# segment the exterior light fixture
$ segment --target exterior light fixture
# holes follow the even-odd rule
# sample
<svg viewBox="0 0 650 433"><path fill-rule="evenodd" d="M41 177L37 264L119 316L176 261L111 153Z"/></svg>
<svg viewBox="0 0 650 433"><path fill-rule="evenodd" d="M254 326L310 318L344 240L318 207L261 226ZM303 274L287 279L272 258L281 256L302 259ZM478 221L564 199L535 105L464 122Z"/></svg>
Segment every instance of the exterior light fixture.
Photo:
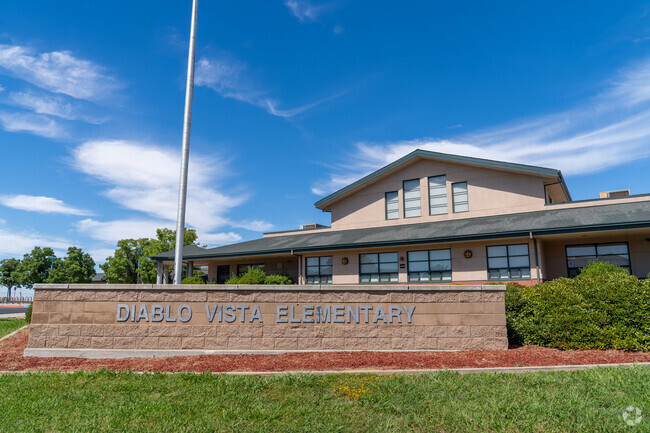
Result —
<svg viewBox="0 0 650 433"><path fill-rule="evenodd" d="M347 265L349 263L349 259L347 257L343 257L341 261L343 265Z"/></svg>
<svg viewBox="0 0 650 433"><path fill-rule="evenodd" d="M473 255L472 251L470 250L465 250L464 253L464 257L468 259L472 257Z"/></svg>

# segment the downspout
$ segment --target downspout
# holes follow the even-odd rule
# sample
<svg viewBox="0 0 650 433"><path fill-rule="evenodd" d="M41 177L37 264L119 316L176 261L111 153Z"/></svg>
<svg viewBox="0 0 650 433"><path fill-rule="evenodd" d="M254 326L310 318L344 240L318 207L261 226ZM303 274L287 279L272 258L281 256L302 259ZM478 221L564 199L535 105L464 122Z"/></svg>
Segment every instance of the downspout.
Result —
<svg viewBox="0 0 650 433"><path fill-rule="evenodd" d="M538 250L537 239L533 237L533 233L529 232L530 239L534 240L533 241L535 253L536 274L537 278L537 282L538 284L541 282L540 277L539 256Z"/></svg>
<svg viewBox="0 0 650 433"><path fill-rule="evenodd" d="M303 280L302 269L303 256L298 254L295 254L293 248L291 251L290 249L290 254L299 258L298 280L298 285L302 285L304 284Z"/></svg>

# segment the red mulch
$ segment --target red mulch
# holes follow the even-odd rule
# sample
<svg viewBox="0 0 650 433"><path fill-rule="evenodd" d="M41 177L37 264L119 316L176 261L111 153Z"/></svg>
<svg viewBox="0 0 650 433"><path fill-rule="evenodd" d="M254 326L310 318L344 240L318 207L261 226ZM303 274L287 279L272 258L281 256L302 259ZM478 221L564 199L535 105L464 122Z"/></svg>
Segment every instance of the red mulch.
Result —
<svg viewBox="0 0 650 433"><path fill-rule="evenodd" d="M609 350L564 351L534 346L529 346L505 351L483 350L472 350L456 352L316 352L269 355L250 355L242 354L189 356L158 358L102 359L24 357L23 352L27 345L29 331L25 329L0 342L0 371L41 371L56 370L67 371L100 369L172 372L184 371L197 372L325 370L378 369L425 369L458 368L510 367L650 362L650 353L628 352Z"/></svg>

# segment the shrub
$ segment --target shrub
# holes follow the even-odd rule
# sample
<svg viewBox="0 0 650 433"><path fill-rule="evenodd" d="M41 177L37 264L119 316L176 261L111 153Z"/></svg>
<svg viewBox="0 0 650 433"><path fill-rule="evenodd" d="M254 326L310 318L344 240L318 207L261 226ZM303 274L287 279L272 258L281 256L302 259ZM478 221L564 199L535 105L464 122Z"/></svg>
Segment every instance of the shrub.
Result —
<svg viewBox="0 0 650 433"><path fill-rule="evenodd" d="M266 275L262 269L255 267L248 270L245 274L239 277L235 276L226 281L226 284L239 284L262 285L281 285L294 284L292 279L286 275L276 274Z"/></svg>
<svg viewBox="0 0 650 433"><path fill-rule="evenodd" d="M243 275L239 278L239 282L236 284L244 284L257 285L264 284L266 277L266 273L261 269L257 267L252 267Z"/></svg>
<svg viewBox="0 0 650 433"><path fill-rule="evenodd" d="M30 324L31 322L32 313L33 307L33 303L30 303L26 310L25 315L25 317L26 323Z"/></svg>
<svg viewBox="0 0 650 433"><path fill-rule="evenodd" d="M205 284L205 282L202 277L196 276L191 276L193 277L188 277L184 278L181 282L181 284Z"/></svg>
<svg viewBox="0 0 650 433"><path fill-rule="evenodd" d="M266 277L264 281L264 284L269 285L288 285L293 284L293 280L289 277L285 275L277 274L271 274Z"/></svg>
<svg viewBox="0 0 650 433"><path fill-rule="evenodd" d="M508 285L506 293L506 312L509 341L511 345L536 345L564 349L615 349L635 351L650 351L650 284L631 275L624 269L596 260L573 278L561 278L532 286Z"/></svg>

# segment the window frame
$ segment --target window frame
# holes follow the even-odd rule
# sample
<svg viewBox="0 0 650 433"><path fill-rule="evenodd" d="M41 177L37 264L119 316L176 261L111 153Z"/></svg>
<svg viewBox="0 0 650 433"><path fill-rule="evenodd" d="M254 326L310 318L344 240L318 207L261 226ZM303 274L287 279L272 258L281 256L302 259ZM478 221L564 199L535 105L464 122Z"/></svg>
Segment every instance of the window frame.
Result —
<svg viewBox="0 0 650 433"><path fill-rule="evenodd" d="M599 243L581 244L565 245L565 259L567 267L567 277L572 278L579 274L580 267L569 267L569 256L566 248L577 247L588 247L593 246L595 249L595 255L594 259L599 258L598 253L598 246L617 245L625 245L627 250L627 258L628 262L627 269L631 276L633 275L632 270L630 252L629 243L626 241L621 242L609 242ZM571 276L571 270L574 269L578 271L575 275ZM588 257L586 256L571 256L574 257ZM618 267L627 268L624 266L620 266Z"/></svg>
<svg viewBox="0 0 650 433"><path fill-rule="evenodd" d="M358 258L359 264L358 270L359 280L359 284L390 284L399 283L399 253L396 251L387 251L389 252L371 253L359 253ZM366 256L373 255L377 255L377 266L378 272L374 273L362 273L361 269L363 264L360 257L366 255ZM395 272L381 272L381 263L393 263L397 265ZM380 262L380 256L383 254L395 254L396 259L395 262ZM377 275L379 280L375 282L371 281L371 276L369 281L365 282L362 281L362 275L370 275L368 276ZM390 281L390 274L396 274L397 279L394 281ZM382 275L389 275L389 281L382 281Z"/></svg>
<svg viewBox="0 0 650 433"><path fill-rule="evenodd" d="M407 281L410 283L449 283L453 282L453 270L452 261L451 248L442 248L440 249L417 250L407 251ZM431 260L431 251L449 251L449 271L437 271L431 270L431 263L436 262L447 261L447 259L443 260ZM429 281L411 280L411 262L426 262L428 265L428 271L414 271L414 273L427 272L429 275ZM427 260L409 260L409 254L417 252L427 252ZM441 273L441 280L431 280L431 273ZM447 280L443 279L443 272L449 272L451 277Z"/></svg>
<svg viewBox="0 0 650 433"><path fill-rule="evenodd" d="M488 281L511 281L532 280L531 260L530 256L531 250L529 243L519 243L517 244L510 244L490 245L486 246L486 265ZM490 267L490 258L501 258L506 257L507 261L508 278L492 278L490 275L490 271L504 269L503 267L498 267L494 268ZM527 248L527 255L516 255L510 256L508 247L513 246L519 246L524 244ZM516 266L510 266L510 257L527 257L528 263L528 267ZM489 256L489 250L492 247L506 247L506 256ZM529 273L529 277L512 277L511 270L513 269L528 269Z"/></svg>
<svg viewBox="0 0 650 433"><path fill-rule="evenodd" d="M445 215L449 213L449 209L448 207L449 203L447 187L446 173L441 175L433 176L429 176L427 179L429 210L429 216ZM431 201L433 197L440 197L443 195L431 196L431 178L440 178L444 178L444 188L445 194L444 192L445 202L445 213L432 213L432 205Z"/></svg>
<svg viewBox="0 0 650 433"><path fill-rule="evenodd" d="M403 206L403 212L404 218L417 218L422 216L422 208L421 185L421 181L418 177L417 179L410 179L402 181L403 200L402 198ZM406 201L407 203L405 183L408 182L413 182L418 181L418 192L419 196L418 199L419 205L418 209L419 211L419 215L411 216L407 216L407 210L414 209L416 208L407 208Z"/></svg>
<svg viewBox="0 0 650 433"><path fill-rule="evenodd" d="M389 192L385 192L385 219L388 220L395 220L400 218L399 215L400 214L399 207L399 201L400 203L399 196L399 192L397 191L387 191ZM388 207L389 201L387 195L394 193L397 195L395 201L397 204L397 216L394 218L389 218L388 215L388 211L389 213Z"/></svg>
<svg viewBox="0 0 650 433"><path fill-rule="evenodd" d="M451 184L452 198L452 209L453 213L461 213L468 212L470 211L469 202L469 191L468 182L466 181L462 181L460 182L454 182ZM454 192L454 186L457 185L465 183L465 187L467 199L466 203L467 205L467 210L462 210L460 211L456 210L456 206L458 202L456 200L456 195Z"/></svg>
<svg viewBox="0 0 650 433"><path fill-rule="evenodd" d="M333 284L333 256L319 256L305 257L305 272L304 276L306 284ZM318 268L318 275L308 275L308 268L313 268L317 266ZM308 266L309 259L318 259L318 265L314 266ZM331 273L329 274L322 273L322 267L331 267ZM323 258L330 258L330 265L324 265L321 263ZM313 282L309 282L309 277L317 277L319 281L318 283ZM329 281L322 282L322 277L329 277Z"/></svg>

